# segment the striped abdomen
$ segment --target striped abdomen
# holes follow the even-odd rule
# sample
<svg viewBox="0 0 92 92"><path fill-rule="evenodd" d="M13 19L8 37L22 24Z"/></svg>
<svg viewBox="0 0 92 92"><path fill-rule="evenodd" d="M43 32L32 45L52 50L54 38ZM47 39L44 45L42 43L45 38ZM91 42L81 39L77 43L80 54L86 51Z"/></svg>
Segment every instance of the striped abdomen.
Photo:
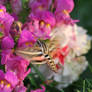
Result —
<svg viewBox="0 0 92 92"><path fill-rule="evenodd" d="M47 54L43 56L47 59L47 64L51 70L57 73L57 69L55 64L53 60L51 59L49 55L48 56Z"/></svg>

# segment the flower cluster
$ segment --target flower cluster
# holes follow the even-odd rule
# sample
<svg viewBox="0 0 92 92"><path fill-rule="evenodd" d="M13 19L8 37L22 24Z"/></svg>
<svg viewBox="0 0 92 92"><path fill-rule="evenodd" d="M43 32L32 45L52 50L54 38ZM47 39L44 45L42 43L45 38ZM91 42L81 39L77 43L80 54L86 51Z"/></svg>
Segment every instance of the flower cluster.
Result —
<svg viewBox="0 0 92 92"><path fill-rule="evenodd" d="M25 87L23 82L26 77L30 72L35 72L28 67L30 63L34 64L34 61L38 61L42 63L47 60L45 59L43 52L38 48L41 48L38 46L36 47L38 39L44 42L49 49L49 54L51 58L54 62L53 62L56 66L57 72L59 73L55 73L48 68L47 64L42 64L38 67L39 66L36 66L43 74L46 79L52 79L53 76L53 81L56 81L60 83L55 87L60 88L66 87L69 84L73 82L74 80L78 79L78 76L86 69L87 65L87 61L85 57L86 56L81 56L86 53L87 53L90 48L90 43L91 37L86 34L86 30L81 27L77 26L76 23L79 20L73 20L70 15L74 7L74 1L72 0L54 0L54 3L53 0L29 0L29 1L28 5L30 14L29 14L25 23L22 23L19 19L19 15L22 10L23 12L22 5L22 0L0 0L0 47L1 65L4 65L5 69L4 70L0 70L0 92L26 92L27 88ZM9 2L12 8L12 14L8 13L5 6ZM42 84L41 87L42 89L31 90L30 92L45 92L45 88ZM39 51L41 51L41 55L40 55L36 53L40 53Z"/></svg>

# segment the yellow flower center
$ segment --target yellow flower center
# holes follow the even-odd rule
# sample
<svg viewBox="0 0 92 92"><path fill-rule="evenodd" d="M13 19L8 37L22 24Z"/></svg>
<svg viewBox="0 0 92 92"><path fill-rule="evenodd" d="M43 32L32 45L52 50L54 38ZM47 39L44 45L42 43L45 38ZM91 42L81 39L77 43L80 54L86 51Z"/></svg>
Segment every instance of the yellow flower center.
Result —
<svg viewBox="0 0 92 92"><path fill-rule="evenodd" d="M5 81L1 80L0 84L4 84L4 82Z"/></svg>
<svg viewBox="0 0 92 92"><path fill-rule="evenodd" d="M44 26L45 22L43 21L41 21L40 24L40 26Z"/></svg>
<svg viewBox="0 0 92 92"><path fill-rule="evenodd" d="M49 28L50 26L50 24L46 24L46 27Z"/></svg>
<svg viewBox="0 0 92 92"><path fill-rule="evenodd" d="M47 28L49 28L51 25L48 23L43 22L45 21L41 21L40 24L41 27L45 27L44 26Z"/></svg>
<svg viewBox="0 0 92 92"><path fill-rule="evenodd" d="M0 12L3 12L3 9L0 9Z"/></svg>
<svg viewBox="0 0 92 92"><path fill-rule="evenodd" d="M1 80L0 83L0 85L7 86L5 87L10 88L11 87L10 83L9 83L5 80Z"/></svg>
<svg viewBox="0 0 92 92"><path fill-rule="evenodd" d="M25 44L26 46L33 45L33 43L31 42L26 42Z"/></svg>
<svg viewBox="0 0 92 92"><path fill-rule="evenodd" d="M63 9L65 10L61 11L66 15L70 15L69 14L68 10Z"/></svg>
<svg viewBox="0 0 92 92"><path fill-rule="evenodd" d="M7 88L11 88L9 87L11 86L8 82L7 87Z"/></svg>

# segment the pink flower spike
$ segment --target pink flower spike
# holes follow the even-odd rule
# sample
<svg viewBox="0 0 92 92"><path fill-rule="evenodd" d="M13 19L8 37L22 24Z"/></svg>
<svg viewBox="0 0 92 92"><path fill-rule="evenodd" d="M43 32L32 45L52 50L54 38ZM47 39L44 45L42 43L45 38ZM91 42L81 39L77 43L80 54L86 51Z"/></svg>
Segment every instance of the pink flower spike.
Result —
<svg viewBox="0 0 92 92"><path fill-rule="evenodd" d="M5 74L1 69L0 71L0 92L12 92L13 91L13 87L14 89L18 83L18 78L17 77L13 72L9 71L8 70Z"/></svg>
<svg viewBox="0 0 92 92"><path fill-rule="evenodd" d="M14 92L26 92L27 90L27 88L22 84L18 85L14 90Z"/></svg>
<svg viewBox="0 0 92 92"><path fill-rule="evenodd" d="M30 0L29 3L29 7L31 8L32 12L40 11L44 11L49 9L51 4L52 4L52 0Z"/></svg>
<svg viewBox="0 0 92 92"><path fill-rule="evenodd" d="M3 38L1 44L1 48L5 50L6 49L12 49L14 46L14 42L12 38L8 36L7 36Z"/></svg>
<svg viewBox="0 0 92 92"><path fill-rule="evenodd" d="M21 34L20 33L20 37L18 41L18 47L21 48L32 47L35 42L36 42L36 38L34 36L31 32L27 30L23 30Z"/></svg>
<svg viewBox="0 0 92 92"><path fill-rule="evenodd" d="M9 34L10 29L12 24L14 20L14 19L10 14L6 12L6 8L2 5L0 3L0 32L1 32L5 35L3 36L8 36Z"/></svg>
<svg viewBox="0 0 92 92"><path fill-rule="evenodd" d="M26 60L25 60L22 58L21 57L12 55L10 58L9 57L5 66L7 71L11 71L15 72L16 76L17 74L18 79L23 80L24 80L24 79L30 71L30 68L28 71L27 68L29 64L30 63Z"/></svg>
<svg viewBox="0 0 92 92"><path fill-rule="evenodd" d="M73 20L70 18L70 14L72 11L74 7L74 1L72 0L55 0L55 7L56 9L54 13L56 18L57 23L63 23L68 24L72 24Z"/></svg>

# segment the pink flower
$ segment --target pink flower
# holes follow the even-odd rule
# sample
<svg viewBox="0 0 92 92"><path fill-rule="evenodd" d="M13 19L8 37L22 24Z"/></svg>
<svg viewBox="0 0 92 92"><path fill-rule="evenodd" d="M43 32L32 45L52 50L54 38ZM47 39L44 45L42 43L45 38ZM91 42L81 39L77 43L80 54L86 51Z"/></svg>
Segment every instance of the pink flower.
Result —
<svg viewBox="0 0 92 92"><path fill-rule="evenodd" d="M8 36L7 36L3 38L1 42L1 47L3 50L8 49L12 49L14 46L14 42L12 38Z"/></svg>
<svg viewBox="0 0 92 92"><path fill-rule="evenodd" d="M45 88L42 84L41 87L42 89L31 90L30 92L45 92Z"/></svg>
<svg viewBox="0 0 92 92"><path fill-rule="evenodd" d="M44 39L49 39L50 38L50 34L52 29L55 25L56 21L55 22L55 18L53 14L54 13L52 13L48 11L43 11L45 12L38 12L37 14L33 13L30 14L29 17L32 21L34 23L30 24L33 26L33 34L36 35L37 38L43 39L46 40ZM30 30L30 29L29 28L29 30Z"/></svg>
<svg viewBox="0 0 92 92"><path fill-rule="evenodd" d="M12 50L10 49L6 49L8 50L2 50L1 55L1 63L2 65L7 63L8 58L9 58L12 53Z"/></svg>
<svg viewBox="0 0 92 92"><path fill-rule="evenodd" d="M0 32L4 34L4 36L9 35L9 31L12 24L14 20L14 19L11 15L6 12L6 8L4 6L0 5Z"/></svg>
<svg viewBox="0 0 92 92"><path fill-rule="evenodd" d="M67 13L71 13L74 7L74 1L72 0L55 0L55 5L56 11L59 10L63 10L61 11L62 13L64 9L65 11L66 9Z"/></svg>
<svg viewBox="0 0 92 92"><path fill-rule="evenodd" d="M5 4L7 0L0 0L0 4Z"/></svg>
<svg viewBox="0 0 92 92"><path fill-rule="evenodd" d="M18 83L18 78L17 77L13 72L9 71L8 70L5 74L1 69L0 72L0 92L12 92L13 88L15 88Z"/></svg>
<svg viewBox="0 0 92 92"><path fill-rule="evenodd" d="M56 9L55 11L55 15L57 23L62 23L69 24L73 22L72 18L71 20L69 13L70 14L74 7L74 3L73 0L55 0L55 5L54 5Z"/></svg>
<svg viewBox="0 0 92 92"><path fill-rule="evenodd" d="M55 27L55 21L56 23L55 18L52 12L46 11L40 11L42 12L30 13L29 17L31 20L35 20L44 21L46 24L50 24L52 28L54 25Z"/></svg>
<svg viewBox="0 0 92 92"><path fill-rule="evenodd" d="M22 11L22 0L10 0L11 5L14 13L17 14L21 13L19 12Z"/></svg>
<svg viewBox="0 0 92 92"><path fill-rule="evenodd" d="M2 12L2 9L5 13L6 11L6 10L5 6L3 6L0 2L0 10L1 8L0 12Z"/></svg>
<svg viewBox="0 0 92 92"><path fill-rule="evenodd" d="M52 2L52 0L30 0L29 3L29 7L31 8L32 12L39 11L44 11L49 9Z"/></svg>
<svg viewBox="0 0 92 92"><path fill-rule="evenodd" d="M22 81L19 85L18 84L14 90L14 92L26 92L27 90L27 89L23 84L23 83Z"/></svg>
<svg viewBox="0 0 92 92"><path fill-rule="evenodd" d="M27 30L23 30L21 34L20 33L20 37L18 41L18 47L22 48L31 47L33 46L36 41L36 39L33 34L29 31Z"/></svg>
<svg viewBox="0 0 92 92"><path fill-rule="evenodd" d="M14 20L17 21L18 21L18 17L17 14L13 13L10 15L13 16Z"/></svg>
<svg viewBox="0 0 92 92"><path fill-rule="evenodd" d="M27 68L29 64L29 62L20 57L12 55L10 58L9 57L5 66L7 71L9 70L12 71L17 75L18 79L23 80L24 80L24 79L28 74L30 72L30 68L28 71Z"/></svg>
<svg viewBox="0 0 92 92"><path fill-rule="evenodd" d="M1 42L1 50L2 48L1 57L1 64L5 64L6 63L8 58L9 58L12 53L12 48L14 48L14 42L12 38L8 36L7 36L3 38Z"/></svg>
<svg viewBox="0 0 92 92"><path fill-rule="evenodd" d="M9 58L12 53L12 49L14 46L14 42L12 38L8 36L7 36L3 38L1 42L1 50L2 48L1 57L1 64L5 64L6 63L8 58Z"/></svg>

